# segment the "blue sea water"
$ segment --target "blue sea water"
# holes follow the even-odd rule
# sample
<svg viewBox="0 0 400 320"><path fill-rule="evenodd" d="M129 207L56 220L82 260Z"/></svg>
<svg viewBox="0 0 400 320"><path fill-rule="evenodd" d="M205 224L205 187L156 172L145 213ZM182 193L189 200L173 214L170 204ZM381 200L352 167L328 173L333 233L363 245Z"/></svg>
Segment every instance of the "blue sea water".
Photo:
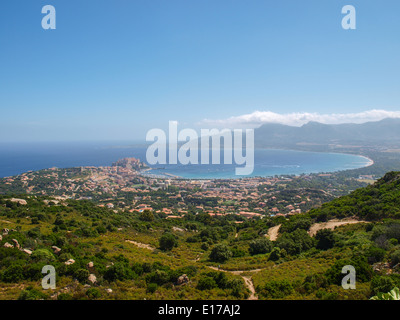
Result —
<svg viewBox="0 0 400 320"><path fill-rule="evenodd" d="M118 159L129 157L134 157L146 162L146 145L123 142L65 142L61 143L0 143L0 177L17 175L30 170L38 170L53 167L63 168L85 166L109 166ZM371 164L368 159L360 156L345 154L308 152L284 150L258 149L255 152L255 163L254 170L251 176L266 176L300 174L305 173L332 172L363 167ZM244 177L235 175L236 164L228 165L207 165L203 164L195 165L156 165L157 169L150 172L159 176L166 173L185 178L198 179L223 178L233 178Z"/></svg>

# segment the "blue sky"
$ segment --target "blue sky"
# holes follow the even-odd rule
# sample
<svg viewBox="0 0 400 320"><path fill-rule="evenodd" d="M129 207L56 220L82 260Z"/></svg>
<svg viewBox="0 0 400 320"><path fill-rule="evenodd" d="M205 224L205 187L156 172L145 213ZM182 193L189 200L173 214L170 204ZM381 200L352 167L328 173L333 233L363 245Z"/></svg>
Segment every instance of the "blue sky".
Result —
<svg viewBox="0 0 400 320"><path fill-rule="evenodd" d="M255 0L84 0L2 0L0 4L0 102L1 114L0 141L87 140L131 140L144 139L147 130L158 127L167 128L169 120L177 120L182 126L191 127L204 123L204 119L221 120L253 113L258 110L281 114L297 113L340 114L361 112L374 109L400 112L400 2L384 0L302 0L259 1ZM41 29L42 6L52 4L57 10L57 30L45 30ZM348 4L354 5L357 11L357 30L343 30L341 26L342 7Z"/></svg>

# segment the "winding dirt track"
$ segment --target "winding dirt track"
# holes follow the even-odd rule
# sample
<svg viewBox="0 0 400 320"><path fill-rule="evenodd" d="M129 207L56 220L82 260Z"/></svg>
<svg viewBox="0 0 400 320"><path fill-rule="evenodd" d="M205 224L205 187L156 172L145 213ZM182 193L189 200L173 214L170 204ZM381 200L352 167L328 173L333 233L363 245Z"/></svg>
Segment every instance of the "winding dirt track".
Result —
<svg viewBox="0 0 400 320"><path fill-rule="evenodd" d="M246 300L258 300L258 295L257 297L255 289L251 276L241 276L243 279L245 283L251 294L249 298ZM211 269L218 271L231 273L235 275L240 275L244 272L258 272L264 269L243 270L241 270L231 271L217 268L212 266L207 266Z"/></svg>
<svg viewBox="0 0 400 320"><path fill-rule="evenodd" d="M156 248L153 247L147 244L140 243L135 241L129 240L124 240L127 242L135 245L140 248L143 248L154 251Z"/></svg>
<svg viewBox="0 0 400 320"><path fill-rule="evenodd" d="M336 219L333 219L329 221L320 223L316 223L311 226L308 232L308 233L311 237L315 236L318 231L324 229L333 229L336 227L349 224L362 223L368 223L367 221L359 220L351 218L347 218L347 219L340 220ZM268 229L268 233L265 235L272 241L276 241L278 237L279 233L278 232L281 225L277 225Z"/></svg>
<svg viewBox="0 0 400 320"><path fill-rule="evenodd" d="M277 226L272 227L268 229L268 232L266 236L272 241L276 241L276 240L278 236L278 232L281 225L277 225Z"/></svg>
<svg viewBox="0 0 400 320"><path fill-rule="evenodd" d="M369 222L360 220L352 219L346 219L340 220L334 219L329 221L321 223L316 223L311 226L308 232L310 236L314 236L319 230L326 229L334 229L335 227L349 224L362 223L367 223Z"/></svg>

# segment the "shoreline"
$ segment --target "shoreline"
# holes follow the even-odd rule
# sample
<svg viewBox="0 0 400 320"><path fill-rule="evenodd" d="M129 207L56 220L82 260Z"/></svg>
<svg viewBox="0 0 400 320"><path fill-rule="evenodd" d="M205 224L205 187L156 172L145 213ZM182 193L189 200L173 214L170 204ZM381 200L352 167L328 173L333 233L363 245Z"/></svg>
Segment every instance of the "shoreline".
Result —
<svg viewBox="0 0 400 320"><path fill-rule="evenodd" d="M319 152L309 151L315 153L319 153L341 155L350 155L360 157L367 160L367 164L356 168L339 170L337 171L325 172L321 171L317 172L293 174L286 174L264 175L241 176L216 178L206 177L192 178L179 176L174 174L171 174L166 172L159 175L154 175L150 173L147 176L153 175L154 178L167 179L171 178L176 179L196 181L205 180L235 180L257 178L273 178L277 176L298 176L304 174L314 174L331 173L347 171L351 170L355 170L369 167L375 164L374 160L364 155L358 154L349 153L333 152ZM308 151L297 150L275 149L261 149L264 150L282 150L300 152L310 152ZM157 170L157 168L149 168L148 171Z"/></svg>

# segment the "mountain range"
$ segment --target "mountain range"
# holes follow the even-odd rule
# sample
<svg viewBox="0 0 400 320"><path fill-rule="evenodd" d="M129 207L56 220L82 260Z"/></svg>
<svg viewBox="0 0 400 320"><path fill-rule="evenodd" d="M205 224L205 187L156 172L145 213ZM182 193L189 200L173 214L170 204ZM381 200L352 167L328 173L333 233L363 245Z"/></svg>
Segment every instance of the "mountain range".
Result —
<svg viewBox="0 0 400 320"><path fill-rule="evenodd" d="M327 146L332 145L376 146L380 146L385 145L389 146L400 145L400 119L387 118L380 121L372 122L368 122L361 124L348 123L346 124L324 124L316 122L309 122L299 127L291 126L280 124L265 124L255 130L255 147L297 147L311 145Z"/></svg>

